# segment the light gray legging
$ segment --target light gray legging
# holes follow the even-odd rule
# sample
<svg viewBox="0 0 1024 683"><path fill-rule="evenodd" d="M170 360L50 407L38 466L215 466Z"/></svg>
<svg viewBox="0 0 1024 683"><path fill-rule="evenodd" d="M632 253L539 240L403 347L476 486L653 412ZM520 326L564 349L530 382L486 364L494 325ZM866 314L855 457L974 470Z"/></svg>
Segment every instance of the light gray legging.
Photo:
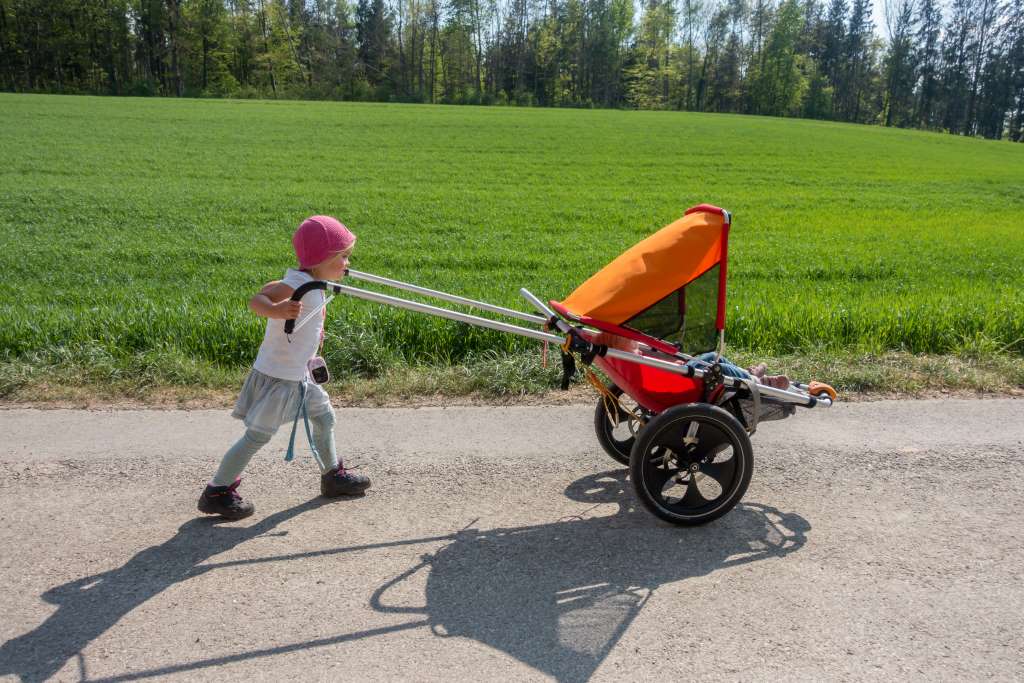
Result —
<svg viewBox="0 0 1024 683"><path fill-rule="evenodd" d="M213 486L227 486L233 483L240 475L254 454L271 440L273 435L247 429L245 433L225 454L212 481ZM313 442L320 455L322 473L339 466L339 462L335 446L334 432L335 418L333 411L310 418Z"/></svg>

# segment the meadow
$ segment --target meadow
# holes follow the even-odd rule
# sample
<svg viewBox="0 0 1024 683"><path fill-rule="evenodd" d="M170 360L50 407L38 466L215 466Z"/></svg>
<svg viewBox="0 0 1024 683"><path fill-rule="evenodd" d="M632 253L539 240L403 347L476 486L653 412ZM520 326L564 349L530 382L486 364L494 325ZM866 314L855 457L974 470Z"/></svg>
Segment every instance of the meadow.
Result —
<svg viewBox="0 0 1024 683"><path fill-rule="evenodd" d="M1019 372L1024 351L1024 145L816 121L669 112L553 110L304 102L90 98L1 94L0 116L0 395L44 380L226 386L236 383L257 350L264 323L246 310L246 298L292 265L290 234L305 215L336 214L360 236L351 267L525 310L517 292L524 285L543 298L560 298L627 247L701 202L732 210L727 341L740 357L837 360L887 356L1004 358ZM520 359L537 355L530 341L346 299L332 304L326 351L336 375L377 379L399 368L489 367L496 392L551 377Z"/></svg>

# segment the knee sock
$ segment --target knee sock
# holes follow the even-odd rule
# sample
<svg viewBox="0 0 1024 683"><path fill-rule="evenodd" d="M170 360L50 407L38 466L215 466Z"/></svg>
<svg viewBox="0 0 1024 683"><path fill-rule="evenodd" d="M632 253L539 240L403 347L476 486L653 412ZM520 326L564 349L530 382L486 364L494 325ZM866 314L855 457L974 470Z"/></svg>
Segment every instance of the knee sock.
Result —
<svg viewBox="0 0 1024 683"><path fill-rule="evenodd" d="M333 411L310 418L313 440L320 457L321 472L325 472L339 466L340 462L336 450L333 428L335 424L335 417Z"/></svg>
<svg viewBox="0 0 1024 683"><path fill-rule="evenodd" d="M270 440L272 435L268 435L249 429L225 454L211 483L215 486L227 486L233 483L239 476L253 455Z"/></svg>

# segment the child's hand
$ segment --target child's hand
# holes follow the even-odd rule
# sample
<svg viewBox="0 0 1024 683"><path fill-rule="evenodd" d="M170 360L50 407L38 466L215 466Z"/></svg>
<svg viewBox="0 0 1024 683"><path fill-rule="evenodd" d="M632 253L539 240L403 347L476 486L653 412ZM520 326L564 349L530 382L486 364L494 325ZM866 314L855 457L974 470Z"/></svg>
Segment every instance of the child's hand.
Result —
<svg viewBox="0 0 1024 683"><path fill-rule="evenodd" d="M267 317L278 319L287 320L294 319L298 319L303 309L301 302L287 299L273 305L273 315Z"/></svg>
<svg viewBox="0 0 1024 683"><path fill-rule="evenodd" d="M263 286L259 292L249 300L249 309L261 317L286 320L295 319L301 314L302 308L301 303L289 300L295 290L282 282L274 281Z"/></svg>

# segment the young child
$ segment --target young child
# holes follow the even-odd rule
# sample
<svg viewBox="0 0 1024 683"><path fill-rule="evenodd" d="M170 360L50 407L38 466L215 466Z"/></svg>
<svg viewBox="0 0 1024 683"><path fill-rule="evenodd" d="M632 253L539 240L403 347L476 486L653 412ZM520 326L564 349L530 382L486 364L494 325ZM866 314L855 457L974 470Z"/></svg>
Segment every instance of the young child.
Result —
<svg viewBox="0 0 1024 683"><path fill-rule="evenodd" d="M241 519L254 513L254 507L237 493L241 473L253 455L270 440L281 424L296 420L304 404L310 422L313 442L319 454L322 496L360 495L371 485L368 478L345 469L336 453L333 431L335 417L328 395L320 385L311 381L307 365L322 343L325 312L319 313L300 327L303 311L313 311L324 299L324 290L313 290L305 294L300 302L289 299L301 284L317 280L336 281L343 277L356 240L355 235L336 219L328 216L313 216L304 221L295 232L292 240L300 269L288 269L283 279L266 284L249 302L250 310L267 319L265 335L252 369L245 381L232 415L244 421L246 432L225 454L216 473L199 499L198 508L203 513L218 514L227 519ZM284 322L297 318L296 330L290 335L284 334Z"/></svg>

